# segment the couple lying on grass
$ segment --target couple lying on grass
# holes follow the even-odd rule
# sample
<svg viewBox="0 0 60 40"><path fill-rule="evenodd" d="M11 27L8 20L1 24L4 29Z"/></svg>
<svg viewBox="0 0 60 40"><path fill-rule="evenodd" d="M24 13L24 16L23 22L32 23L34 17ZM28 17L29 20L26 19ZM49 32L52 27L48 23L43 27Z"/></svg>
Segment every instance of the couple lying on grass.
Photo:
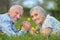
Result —
<svg viewBox="0 0 60 40"><path fill-rule="evenodd" d="M36 31L38 31L43 35L52 35L52 33L56 33L56 35L60 35L60 22L57 20L52 16L51 16L45 12L45 11L42 7L38 6L32 8L30 12L31 17L34 22L38 25L33 32L31 29L31 24L27 21L22 22L21 27L20 25L20 30L16 30L15 26L14 28L14 23L16 23L20 18L21 20L21 18L23 14L23 8L19 5L14 5L9 9L8 13L2 14L0 14L0 32L4 32L6 35L11 36L11 35L14 36L16 35L21 36L21 35L26 33L29 32L33 35L35 35ZM25 30L22 30L23 29Z"/></svg>

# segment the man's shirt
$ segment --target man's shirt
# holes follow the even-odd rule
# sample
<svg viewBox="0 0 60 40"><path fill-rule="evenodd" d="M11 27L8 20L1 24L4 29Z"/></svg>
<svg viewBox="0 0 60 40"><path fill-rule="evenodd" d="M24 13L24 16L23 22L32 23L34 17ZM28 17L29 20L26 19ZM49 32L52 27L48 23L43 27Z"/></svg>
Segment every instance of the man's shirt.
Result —
<svg viewBox="0 0 60 40"><path fill-rule="evenodd" d="M4 13L6 14L0 14L0 30L5 33L9 36L14 35L22 35L22 34L27 32L24 30L19 30L21 31L16 30L16 27L15 29L14 24L10 17L9 17L8 13Z"/></svg>

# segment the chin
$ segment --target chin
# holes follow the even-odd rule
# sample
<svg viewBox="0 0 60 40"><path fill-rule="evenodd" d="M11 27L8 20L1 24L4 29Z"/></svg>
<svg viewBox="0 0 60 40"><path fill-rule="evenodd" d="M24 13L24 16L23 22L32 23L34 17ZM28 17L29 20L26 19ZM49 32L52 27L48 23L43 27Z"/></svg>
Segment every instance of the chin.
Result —
<svg viewBox="0 0 60 40"><path fill-rule="evenodd" d="M37 24L39 24L38 22Z"/></svg>
<svg viewBox="0 0 60 40"><path fill-rule="evenodd" d="M37 24L40 24L36 22L34 22Z"/></svg>
<svg viewBox="0 0 60 40"><path fill-rule="evenodd" d="M17 23L17 21L13 21L13 23Z"/></svg>

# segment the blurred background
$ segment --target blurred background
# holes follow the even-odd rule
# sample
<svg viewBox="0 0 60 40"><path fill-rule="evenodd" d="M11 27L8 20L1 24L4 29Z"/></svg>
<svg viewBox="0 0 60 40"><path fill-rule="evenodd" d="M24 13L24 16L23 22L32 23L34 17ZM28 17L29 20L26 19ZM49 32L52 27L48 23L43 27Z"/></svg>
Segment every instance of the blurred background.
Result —
<svg viewBox="0 0 60 40"><path fill-rule="evenodd" d="M11 6L17 4L21 5L21 7L22 5L24 9L24 13L23 16L26 17L30 17L30 16L29 12L31 8L35 6L39 6L43 7L46 11L48 13L49 13L60 21L60 0L0 0L0 13L3 14L1 13L6 13Z"/></svg>

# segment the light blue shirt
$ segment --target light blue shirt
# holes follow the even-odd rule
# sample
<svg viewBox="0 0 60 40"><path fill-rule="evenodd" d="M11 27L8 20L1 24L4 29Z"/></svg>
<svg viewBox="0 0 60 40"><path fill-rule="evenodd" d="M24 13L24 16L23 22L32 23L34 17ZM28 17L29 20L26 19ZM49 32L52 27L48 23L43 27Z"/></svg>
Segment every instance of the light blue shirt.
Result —
<svg viewBox="0 0 60 40"><path fill-rule="evenodd" d="M22 33L26 33L26 31L24 30L19 30L21 31L16 30L15 26L14 28L14 23L13 22L8 15L8 13L4 13L6 14L0 14L0 31L4 32L5 34L9 36L14 35L19 35L17 36L24 34Z"/></svg>
<svg viewBox="0 0 60 40"><path fill-rule="evenodd" d="M52 29L51 33L53 36L53 33L56 33L56 35L60 35L60 22L52 16L48 15L47 16L42 26L42 30L48 27L50 27Z"/></svg>

